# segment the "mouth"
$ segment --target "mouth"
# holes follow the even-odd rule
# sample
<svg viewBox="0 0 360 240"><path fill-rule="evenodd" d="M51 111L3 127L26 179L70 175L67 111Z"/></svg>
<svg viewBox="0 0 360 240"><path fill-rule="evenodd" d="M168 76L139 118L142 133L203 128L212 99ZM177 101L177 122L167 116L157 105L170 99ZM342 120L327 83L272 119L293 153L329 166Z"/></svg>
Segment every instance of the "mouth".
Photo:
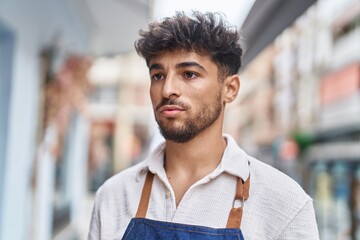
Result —
<svg viewBox="0 0 360 240"><path fill-rule="evenodd" d="M180 114L185 111L185 109L179 106L173 105L165 105L159 109L160 114L166 117L174 117Z"/></svg>

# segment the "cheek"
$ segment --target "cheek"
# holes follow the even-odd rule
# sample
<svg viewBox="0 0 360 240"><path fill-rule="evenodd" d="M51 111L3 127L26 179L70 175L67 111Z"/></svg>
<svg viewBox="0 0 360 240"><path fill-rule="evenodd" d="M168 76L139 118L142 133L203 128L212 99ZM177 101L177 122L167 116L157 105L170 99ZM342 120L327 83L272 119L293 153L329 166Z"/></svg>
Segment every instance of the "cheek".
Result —
<svg viewBox="0 0 360 240"><path fill-rule="evenodd" d="M157 104L159 97L158 91L156 91L154 87L151 86L149 92L150 98L153 106L155 107Z"/></svg>

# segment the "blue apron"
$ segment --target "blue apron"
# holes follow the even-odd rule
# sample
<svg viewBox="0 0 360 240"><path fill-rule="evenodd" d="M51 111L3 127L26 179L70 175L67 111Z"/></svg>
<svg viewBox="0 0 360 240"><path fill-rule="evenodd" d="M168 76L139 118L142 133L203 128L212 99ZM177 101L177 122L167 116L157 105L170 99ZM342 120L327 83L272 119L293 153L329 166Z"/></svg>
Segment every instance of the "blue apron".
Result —
<svg viewBox="0 0 360 240"><path fill-rule="evenodd" d="M243 202L249 197L250 175L244 183L239 177L237 184L237 189L234 201L236 200L240 200L242 204L239 208L233 207L230 211L226 228L217 229L203 226L191 225L169 222L160 221L148 219L145 218L149 202L154 174L149 171L144 184L140 201L136 217L131 220L126 230L122 239L129 240L144 240L142 239L151 240L167 239L186 240L236 240L245 240L240 229L243 209Z"/></svg>

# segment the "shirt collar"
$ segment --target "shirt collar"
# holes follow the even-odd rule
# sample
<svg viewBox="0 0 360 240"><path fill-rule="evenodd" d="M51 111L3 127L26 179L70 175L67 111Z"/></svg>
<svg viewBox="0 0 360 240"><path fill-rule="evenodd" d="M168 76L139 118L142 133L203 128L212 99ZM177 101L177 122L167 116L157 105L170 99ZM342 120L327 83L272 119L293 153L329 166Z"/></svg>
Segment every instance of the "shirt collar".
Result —
<svg viewBox="0 0 360 240"><path fill-rule="evenodd" d="M236 142L230 135L226 134L224 134L224 136L227 141L227 147L226 147L221 161L218 167L213 173L214 174L218 175L224 172L239 177L243 179L243 181L246 181L250 173L248 156L247 156L246 152L239 147Z"/></svg>
<svg viewBox="0 0 360 240"><path fill-rule="evenodd" d="M247 155L237 144L233 138L227 134L222 135L227 141L227 145L223 154L222 159L219 165L209 176L211 179L215 178L224 172L234 176L239 177L246 181L249 175L249 163ZM137 178L138 180L141 173L148 169L153 173L158 175L162 179L166 179L166 174L164 168L164 156L165 142L161 142L149 155L143 162L137 174Z"/></svg>

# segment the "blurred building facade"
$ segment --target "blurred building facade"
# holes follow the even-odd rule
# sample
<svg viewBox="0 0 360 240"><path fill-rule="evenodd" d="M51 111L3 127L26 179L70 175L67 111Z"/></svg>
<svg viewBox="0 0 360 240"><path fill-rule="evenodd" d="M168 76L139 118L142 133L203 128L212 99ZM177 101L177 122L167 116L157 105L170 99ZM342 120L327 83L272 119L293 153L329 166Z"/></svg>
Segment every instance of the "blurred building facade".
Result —
<svg viewBox="0 0 360 240"><path fill-rule="evenodd" d="M85 204L90 190L93 194L103 182L115 173L139 161L146 148L151 111L145 88L148 79L145 64L133 51L133 42L139 28L147 22L151 4L146 1L124 1L117 3L105 0L100 6L97 1L52 1L46 0L20 1L1 1L0 6L0 135L0 239L85 239L90 217L83 219L84 213L90 209ZM115 57L98 58L94 55L110 54ZM115 22L118 29L112 29ZM111 17L112 10L116 15ZM105 11L98 11L101 7Z"/></svg>
<svg viewBox="0 0 360 240"><path fill-rule="evenodd" d="M85 95L88 88L84 74L89 64L88 60L80 56L88 50L91 31L85 27L74 13L67 1L20 1L0 1L0 8L0 90L0 228L0 239L51 239L66 223L77 224L80 209L79 202L85 190L83 185L86 181L87 145L87 121L85 115Z"/></svg>
<svg viewBox="0 0 360 240"><path fill-rule="evenodd" d="M238 141L247 151L291 176L302 185L313 198L318 221L321 239L360 239L359 203L360 141L360 62L360 2L351 0L345 1L317 1L289 26L282 31L275 39L241 70L242 87L237 103L229 107L225 127L235 134Z"/></svg>

